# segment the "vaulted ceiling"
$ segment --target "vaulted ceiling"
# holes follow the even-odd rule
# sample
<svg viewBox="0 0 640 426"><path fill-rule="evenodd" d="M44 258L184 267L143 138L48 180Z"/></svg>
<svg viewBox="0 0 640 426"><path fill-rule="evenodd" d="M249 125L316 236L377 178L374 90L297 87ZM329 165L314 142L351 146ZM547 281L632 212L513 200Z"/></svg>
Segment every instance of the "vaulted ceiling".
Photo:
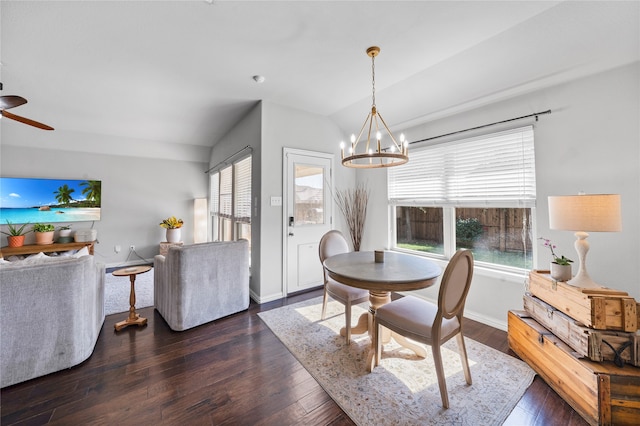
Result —
<svg viewBox="0 0 640 426"><path fill-rule="evenodd" d="M3 118L1 122L3 144L34 146L99 152L119 140L131 148L192 151L194 159L214 145L259 99L330 117L347 135L358 129L371 105L371 61L364 51L373 44L382 47L376 62L376 102L392 129L407 126L640 60L640 3L633 1L281 1L1 1L0 49L2 95L21 95L29 102L10 111L55 127L55 132L46 132ZM265 76L264 83L255 83L253 75Z"/></svg>

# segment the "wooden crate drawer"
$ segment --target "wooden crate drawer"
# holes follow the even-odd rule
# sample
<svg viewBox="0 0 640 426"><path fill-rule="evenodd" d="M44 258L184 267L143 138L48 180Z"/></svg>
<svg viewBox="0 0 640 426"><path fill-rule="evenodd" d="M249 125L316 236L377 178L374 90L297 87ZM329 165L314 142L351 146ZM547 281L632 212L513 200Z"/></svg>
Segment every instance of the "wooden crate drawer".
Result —
<svg viewBox="0 0 640 426"><path fill-rule="evenodd" d="M596 363L586 359L578 359L572 355L573 350L544 327L528 315L527 311L508 311L508 339L510 348L527 363L570 405L588 422L593 425L637 425L640 418L640 368L629 365L620 368L609 362Z"/></svg>
<svg viewBox="0 0 640 426"><path fill-rule="evenodd" d="M603 330L619 330L629 332L635 332L638 328L638 315L636 301L625 292L604 288L591 289L575 287L563 282L556 281L551 278L548 271L540 271L532 270L529 276L529 292L587 327Z"/></svg>
<svg viewBox="0 0 640 426"><path fill-rule="evenodd" d="M525 294L523 300L525 309L529 315L568 345L581 357L586 357L595 362L609 361L620 363L626 363L636 366L640 366L640 333L632 332L601 330L590 329L579 324L569 316L559 311L552 306L532 295Z"/></svg>

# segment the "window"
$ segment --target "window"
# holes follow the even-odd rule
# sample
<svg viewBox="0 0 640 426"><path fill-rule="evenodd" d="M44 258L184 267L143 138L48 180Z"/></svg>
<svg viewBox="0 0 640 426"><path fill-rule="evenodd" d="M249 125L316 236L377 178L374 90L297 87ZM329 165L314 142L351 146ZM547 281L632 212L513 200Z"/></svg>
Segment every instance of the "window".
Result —
<svg viewBox="0 0 640 426"><path fill-rule="evenodd" d="M502 269L519 268L528 269L532 268L532 212L535 207L535 174L533 128L528 126L516 129L414 149L406 166L388 169L388 193L392 214L395 248L428 253L448 258L459 248L470 248L477 263Z"/></svg>
<svg viewBox="0 0 640 426"><path fill-rule="evenodd" d="M229 241L243 239L251 240L251 161L253 157L249 156L210 175L211 201L211 211L213 227L213 241Z"/></svg>

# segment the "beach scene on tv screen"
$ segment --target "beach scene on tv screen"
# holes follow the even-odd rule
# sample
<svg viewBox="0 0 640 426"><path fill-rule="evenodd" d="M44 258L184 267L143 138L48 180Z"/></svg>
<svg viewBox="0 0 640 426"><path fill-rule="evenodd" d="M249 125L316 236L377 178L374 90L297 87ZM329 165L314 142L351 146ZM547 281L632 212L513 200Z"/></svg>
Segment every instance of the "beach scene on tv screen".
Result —
<svg viewBox="0 0 640 426"><path fill-rule="evenodd" d="M13 224L71 222L100 220L101 208L101 182L96 180L51 179L17 178L0 177L0 224L4 225L8 222Z"/></svg>

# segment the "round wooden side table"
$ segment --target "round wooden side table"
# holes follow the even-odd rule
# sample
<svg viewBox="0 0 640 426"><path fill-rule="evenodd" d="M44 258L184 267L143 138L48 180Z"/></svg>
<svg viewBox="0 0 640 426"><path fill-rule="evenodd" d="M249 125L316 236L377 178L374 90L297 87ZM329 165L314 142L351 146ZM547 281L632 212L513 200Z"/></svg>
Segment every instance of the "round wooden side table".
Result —
<svg viewBox="0 0 640 426"><path fill-rule="evenodd" d="M135 283L136 275L148 272L153 268L150 266L135 266L131 267L123 268L112 272L112 275L117 276L129 276L130 282L130 306L128 318L119 322L114 325L115 331L119 331L130 325L134 325L143 326L147 324L147 319L142 317L135 312L135 303L136 299L135 292Z"/></svg>

